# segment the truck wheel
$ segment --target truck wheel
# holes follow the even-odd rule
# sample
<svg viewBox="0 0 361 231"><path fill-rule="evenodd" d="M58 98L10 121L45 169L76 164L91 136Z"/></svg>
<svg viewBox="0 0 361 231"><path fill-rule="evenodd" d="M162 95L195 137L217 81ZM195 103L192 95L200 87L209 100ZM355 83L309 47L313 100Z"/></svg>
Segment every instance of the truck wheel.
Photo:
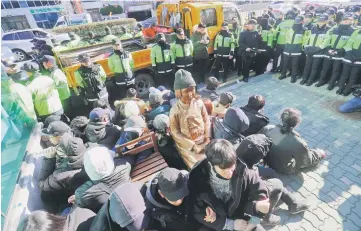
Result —
<svg viewBox="0 0 361 231"><path fill-rule="evenodd" d="M155 84L154 80L151 74L145 73L140 73L136 75L135 80L135 87L140 98L148 98L149 94L149 88L155 85Z"/></svg>
<svg viewBox="0 0 361 231"><path fill-rule="evenodd" d="M13 49L12 52L14 53L16 60L22 62L20 61L24 61L27 60L28 56L26 52L22 50L18 49Z"/></svg>

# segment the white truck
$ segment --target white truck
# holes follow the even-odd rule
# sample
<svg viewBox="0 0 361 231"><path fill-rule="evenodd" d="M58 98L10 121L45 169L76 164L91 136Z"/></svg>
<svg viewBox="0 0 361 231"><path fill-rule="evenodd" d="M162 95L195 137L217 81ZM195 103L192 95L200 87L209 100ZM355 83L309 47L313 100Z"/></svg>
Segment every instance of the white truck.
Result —
<svg viewBox="0 0 361 231"><path fill-rule="evenodd" d="M62 16L58 18L57 22L54 27L62 27L76 25L91 23L92 23L92 19L90 14L86 13L82 13L84 14L78 14Z"/></svg>

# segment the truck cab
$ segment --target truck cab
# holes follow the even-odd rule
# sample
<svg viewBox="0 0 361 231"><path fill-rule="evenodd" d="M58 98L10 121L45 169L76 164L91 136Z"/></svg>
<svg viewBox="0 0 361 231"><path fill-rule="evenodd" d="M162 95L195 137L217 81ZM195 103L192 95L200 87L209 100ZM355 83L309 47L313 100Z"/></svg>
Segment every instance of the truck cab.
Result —
<svg viewBox="0 0 361 231"><path fill-rule="evenodd" d="M158 6L157 11L157 22L159 26L172 27L183 27L188 38L193 34L194 30L198 24L202 22L202 23L206 24L209 37L211 41L208 51L213 54L213 43L216 36L221 29L222 22L226 22L231 23L232 18L234 17L238 18L238 21L241 22L241 18L240 14L237 9L237 7L234 3L226 2L181 2L178 4L162 4Z"/></svg>

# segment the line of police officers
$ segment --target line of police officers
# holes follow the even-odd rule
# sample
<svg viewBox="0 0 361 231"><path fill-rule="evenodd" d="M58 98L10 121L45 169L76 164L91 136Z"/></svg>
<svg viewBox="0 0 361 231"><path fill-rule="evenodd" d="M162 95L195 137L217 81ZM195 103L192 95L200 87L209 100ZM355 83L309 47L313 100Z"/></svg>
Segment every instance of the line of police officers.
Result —
<svg viewBox="0 0 361 231"><path fill-rule="evenodd" d="M222 29L216 36L213 49L215 56L214 69L216 77L226 81L228 73L232 68L235 59L239 75L242 69L243 79L247 83L251 68L255 71L256 75L264 73L270 59L274 59L272 72L277 70L278 56L281 56L281 73L280 80L286 78L287 70L291 70L291 82L295 82L298 76L302 76L301 84L311 85L319 77L318 87L329 83L328 90L333 89L338 81L339 85L338 94L349 95L352 87L361 77L361 30L352 27L353 15L337 12L336 24L331 27L329 23L330 16L326 14L320 15L316 21L312 23L313 14L307 13L303 16L297 16L294 10L287 12L285 20L276 25L275 20L266 15L256 20L250 20L245 26L244 31L240 28L236 18L232 18L232 29L230 30L226 22L222 24ZM108 66L115 76L107 80L104 70L99 64L93 63L87 54L78 56L81 66L75 73L75 77L78 87L75 91L85 98L86 103L91 107L94 101L101 99L113 105L115 100L124 98L126 89L134 85L135 80L133 74L134 63L130 52L123 50L121 40L115 36L111 40L114 51L109 57ZM206 25L200 23L189 40L185 35L184 30L180 28L176 30L177 39L172 44L168 44L164 34L157 34L157 42L151 49L151 62L156 75L156 83L173 87L174 72L180 69L198 72L197 81L201 82L207 69L209 37L206 31ZM69 113L71 93L65 75L57 66L54 58L46 54L39 62L52 73L47 81L32 80L30 84L38 117L45 118L52 114ZM24 70L28 72L30 77L38 75L37 68L29 64L24 66ZM53 89L57 90L56 95Z"/></svg>

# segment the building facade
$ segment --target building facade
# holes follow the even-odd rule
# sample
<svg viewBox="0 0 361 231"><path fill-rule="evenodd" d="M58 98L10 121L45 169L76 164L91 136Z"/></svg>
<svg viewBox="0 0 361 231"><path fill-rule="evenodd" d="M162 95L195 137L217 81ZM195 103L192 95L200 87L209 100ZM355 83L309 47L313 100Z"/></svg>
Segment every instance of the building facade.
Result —
<svg viewBox="0 0 361 231"><path fill-rule="evenodd" d="M1 23L2 31L6 32L10 30L19 30L31 28L52 28L55 24L62 13L64 9L62 2L57 0L53 1L15 1L1 0Z"/></svg>

